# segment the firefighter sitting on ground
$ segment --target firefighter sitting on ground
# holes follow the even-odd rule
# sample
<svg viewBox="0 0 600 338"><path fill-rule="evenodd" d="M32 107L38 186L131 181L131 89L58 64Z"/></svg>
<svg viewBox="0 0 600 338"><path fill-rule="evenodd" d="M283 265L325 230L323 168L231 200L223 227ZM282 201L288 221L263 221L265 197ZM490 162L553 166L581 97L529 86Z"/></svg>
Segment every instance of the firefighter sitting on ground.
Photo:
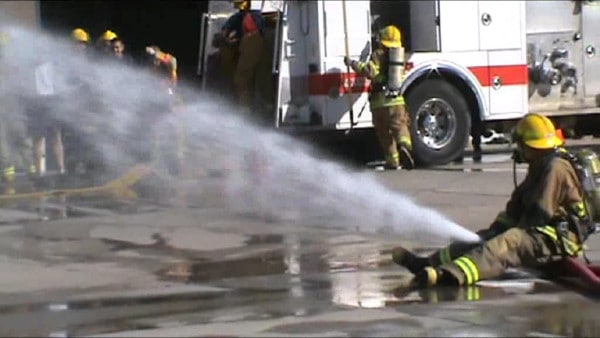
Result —
<svg viewBox="0 0 600 338"><path fill-rule="evenodd" d="M515 189L503 212L499 213L489 228L477 231L483 241L476 244L456 242L428 257L417 256L405 249L398 247L393 250L392 255L394 262L405 267L415 275L412 281L412 287L428 287L436 285L471 285L480 280L497 278L501 276L507 268L516 268L520 267L539 268L564 256L576 256L580 253L583 243L595 229L584 204L584 192L580 177L581 171L575 169L575 157L562 147L563 142L556 134L554 126L548 118L538 114L528 114L517 123L513 137L517 147L515 154L516 160L528 163L528 171L525 179Z"/></svg>
<svg viewBox="0 0 600 338"><path fill-rule="evenodd" d="M268 83L260 83L270 79L270 70L265 67L269 60L263 37L264 21L259 10L250 10L250 0L233 0L234 5L239 11L230 17L222 27L222 33L225 39L226 43L222 49L223 64L224 70L233 75L233 80L238 103L244 108L251 109L253 105L255 84L258 82L259 89L269 89ZM261 92L263 99L269 94ZM231 53L237 49L237 53Z"/></svg>
<svg viewBox="0 0 600 338"><path fill-rule="evenodd" d="M369 98L369 102L373 117L374 128L385 155L385 168L395 170L400 166L404 169L411 170L415 166L412 154L412 146L409 126L410 120L404 99L398 91L401 83L404 67L404 55L401 40L401 34L398 28L390 25L382 29L378 35L378 45L372 54L369 62L361 62L349 59L346 55L343 62L361 76L367 77L371 82L371 90ZM390 56L398 56L394 63L390 62ZM388 81L393 74L394 81ZM395 73L389 73L390 67ZM389 66L397 66L392 68Z"/></svg>

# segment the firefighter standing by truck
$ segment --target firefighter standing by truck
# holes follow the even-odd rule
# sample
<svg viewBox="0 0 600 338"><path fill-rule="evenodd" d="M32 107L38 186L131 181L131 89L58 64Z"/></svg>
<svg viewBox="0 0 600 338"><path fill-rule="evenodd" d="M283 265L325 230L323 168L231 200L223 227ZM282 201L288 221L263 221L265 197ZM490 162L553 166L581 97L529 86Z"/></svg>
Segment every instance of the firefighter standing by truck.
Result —
<svg viewBox="0 0 600 338"><path fill-rule="evenodd" d="M351 60L347 55L343 62L361 76L367 77L371 82L371 88L369 102L373 117L374 128L385 155L385 169L397 170L400 166L404 169L409 170L413 169L415 165L412 153L412 145L410 133L410 118L403 98L399 91L404 69L404 60L400 29L391 25L382 29L377 36L378 47L373 51L370 61L362 62Z"/></svg>
<svg viewBox="0 0 600 338"><path fill-rule="evenodd" d="M499 214L490 227L478 232L484 242L476 244L454 243L428 257L419 257L400 247L393 249L392 259L415 274L413 286L426 287L439 284L450 285L471 285L480 280L498 277L509 267L540 267L564 256L577 256L588 236L595 231L594 219L598 214L590 211L596 210L600 193L595 187L589 191L594 178L582 163L589 160L587 168L596 167L595 172L600 172L600 164L597 157L591 157L587 155L583 158L572 155L562 147L563 141L557 136L552 122L540 114L528 114L517 123L513 138L517 146L514 157L516 161L529 163L527 177L514 190L505 210ZM595 195L597 199L583 199Z"/></svg>
<svg viewBox="0 0 600 338"><path fill-rule="evenodd" d="M252 109L254 101L255 87L258 87L263 105L272 94L270 85L271 75L269 65L270 57L263 37L264 21L260 11L250 9L250 0L233 0L234 7L239 11L231 16L222 27L222 32L225 42L220 51L223 69L226 73L232 74L237 100L241 107L247 110Z"/></svg>

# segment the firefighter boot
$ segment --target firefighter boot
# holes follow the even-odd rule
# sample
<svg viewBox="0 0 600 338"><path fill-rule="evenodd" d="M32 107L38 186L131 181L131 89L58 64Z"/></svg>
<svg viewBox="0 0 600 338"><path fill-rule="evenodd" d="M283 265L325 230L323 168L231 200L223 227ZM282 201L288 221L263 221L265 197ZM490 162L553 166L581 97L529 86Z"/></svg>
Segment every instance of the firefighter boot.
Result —
<svg viewBox="0 0 600 338"><path fill-rule="evenodd" d="M415 163L412 154L411 150L404 144L400 144L399 148L400 158L400 162L402 169L407 170L411 170L415 168Z"/></svg>
<svg viewBox="0 0 600 338"><path fill-rule="evenodd" d="M418 288L424 288L433 287L438 285L451 286L459 286L459 282L456 277L449 272L438 267L437 268L428 266L416 273L411 283L412 286Z"/></svg>
<svg viewBox="0 0 600 338"><path fill-rule="evenodd" d="M406 249L401 247L397 247L392 249L392 258L393 262L408 269L412 274L415 274L429 265L429 262L427 258L418 256Z"/></svg>
<svg viewBox="0 0 600 338"><path fill-rule="evenodd" d="M482 150L480 145L474 145L473 148L472 158L475 163L480 163L482 160Z"/></svg>

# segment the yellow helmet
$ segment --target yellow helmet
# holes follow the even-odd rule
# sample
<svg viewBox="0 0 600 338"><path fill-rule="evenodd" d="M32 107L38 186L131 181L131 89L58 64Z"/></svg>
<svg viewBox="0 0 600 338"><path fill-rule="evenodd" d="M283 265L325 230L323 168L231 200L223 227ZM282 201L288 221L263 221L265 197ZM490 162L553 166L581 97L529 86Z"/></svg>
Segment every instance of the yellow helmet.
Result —
<svg viewBox="0 0 600 338"><path fill-rule="evenodd" d="M379 33L379 39L382 45L388 48L395 48L402 47L401 36L401 32L396 26L390 25L382 29Z"/></svg>
<svg viewBox="0 0 600 338"><path fill-rule="evenodd" d="M564 142L557 136L555 128L550 119L540 114L531 113L526 115L517 123L514 134L514 140L523 143L531 148L538 149L550 149L562 146Z"/></svg>
<svg viewBox="0 0 600 338"><path fill-rule="evenodd" d="M71 35L73 39L79 42L85 42L85 43L89 42L90 38L89 34L83 29L81 28L77 28L72 31Z"/></svg>
<svg viewBox="0 0 600 338"><path fill-rule="evenodd" d="M112 41L112 40L117 38L118 37L117 34L110 30L107 30L101 35L100 39L103 40L108 41Z"/></svg>
<svg viewBox="0 0 600 338"><path fill-rule="evenodd" d="M250 1L248 0L233 0L234 7L237 9L241 10L245 10L250 8Z"/></svg>

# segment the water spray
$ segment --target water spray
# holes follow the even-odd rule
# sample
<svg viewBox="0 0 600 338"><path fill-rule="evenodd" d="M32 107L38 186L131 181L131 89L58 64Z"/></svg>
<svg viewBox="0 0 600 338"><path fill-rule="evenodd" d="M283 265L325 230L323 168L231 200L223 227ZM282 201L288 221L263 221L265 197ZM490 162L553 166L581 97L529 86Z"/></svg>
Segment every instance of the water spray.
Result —
<svg viewBox="0 0 600 338"><path fill-rule="evenodd" d="M44 102L47 98L36 89L34 70L49 62L52 66L53 102L35 114L48 114L85 138L110 172L123 172L141 161L152 167L154 173L173 182L180 182L181 177L170 173L168 169L177 150L174 138L178 126L185 126L184 171L193 174L185 180L188 189L201 190L206 178L192 173L203 171L224 171L219 182L223 188L226 207L234 212L252 212L278 219L279 223L308 229L315 228L347 229L370 233L390 232L407 239L429 242L433 239L446 240L479 241L479 236L453 222L435 210L418 205L407 197L389 190L376 180L371 173L354 173L339 164L314 156L315 149L292 138L255 125L239 113L237 108L213 93L201 93L181 85L176 89L185 101L176 110L165 108L164 96L157 85L159 79L146 69L137 69L104 59L90 59L76 52L67 36L58 38L10 25L7 30L10 41L0 62L10 69L4 94L13 95L19 103L18 111L24 114L32 100ZM140 156L140 149L148 149L150 160Z"/></svg>

